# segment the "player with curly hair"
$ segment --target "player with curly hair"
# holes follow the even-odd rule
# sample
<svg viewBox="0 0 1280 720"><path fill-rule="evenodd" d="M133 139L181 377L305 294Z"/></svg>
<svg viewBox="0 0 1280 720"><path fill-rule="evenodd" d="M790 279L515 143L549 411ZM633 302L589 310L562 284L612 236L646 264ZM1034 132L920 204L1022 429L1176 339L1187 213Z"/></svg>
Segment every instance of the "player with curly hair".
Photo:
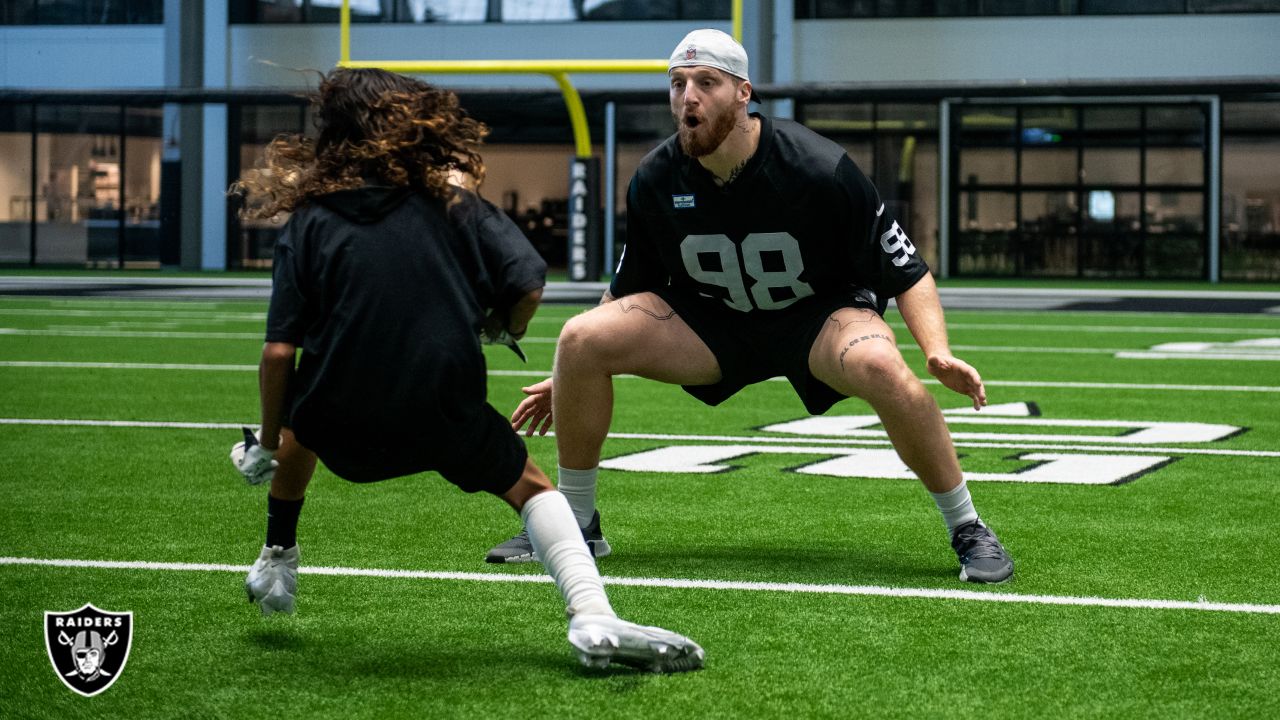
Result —
<svg viewBox="0 0 1280 720"><path fill-rule="evenodd" d="M297 526L305 494L318 460L343 479L363 484L433 470L464 491L497 494L519 513L569 608L569 640L584 665L601 668L615 661L658 672L693 670L702 666L704 652L696 643L678 634L621 620L610 606L595 564L567 502L530 458L520 437L486 400L486 369L479 336L507 342L523 336L540 300L547 267L512 221L466 186L478 186L485 174L479 147L488 130L459 107L457 96L417 80L374 69L336 69L323 78L314 99L319 137L283 136L269 144L264 163L231 189L245 198L244 216L264 218L291 211L275 247L272 291L260 368L261 428L232 449L232 461L250 484L270 482L266 542L246 581L247 594L265 614L294 611L298 563Z"/></svg>

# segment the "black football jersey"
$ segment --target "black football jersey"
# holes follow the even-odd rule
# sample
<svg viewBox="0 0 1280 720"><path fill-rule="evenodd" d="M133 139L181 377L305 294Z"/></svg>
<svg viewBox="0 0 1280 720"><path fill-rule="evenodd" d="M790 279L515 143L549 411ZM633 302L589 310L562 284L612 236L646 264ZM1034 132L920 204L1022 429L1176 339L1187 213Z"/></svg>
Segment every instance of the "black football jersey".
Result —
<svg viewBox="0 0 1280 720"><path fill-rule="evenodd" d="M291 390L293 421L302 416L337 418L362 432L398 432L461 417L484 405L486 389L485 361L478 336L487 308L507 309L525 294L544 285L546 265L517 227L497 207L462 189L449 204L403 188L368 186L322 196L294 212L277 239L266 340L300 345L302 353Z"/></svg>
<svg viewBox="0 0 1280 720"><path fill-rule="evenodd" d="M762 122L759 147L739 176L725 187L717 186L711 173L682 151L674 135L644 158L628 189L627 243L609 290L616 297L669 285L720 302L726 310L747 313L782 309L807 296L843 294L872 300L882 313L888 301L913 286L929 270L901 226L886 212L877 191L840 146L797 123L753 114Z"/></svg>

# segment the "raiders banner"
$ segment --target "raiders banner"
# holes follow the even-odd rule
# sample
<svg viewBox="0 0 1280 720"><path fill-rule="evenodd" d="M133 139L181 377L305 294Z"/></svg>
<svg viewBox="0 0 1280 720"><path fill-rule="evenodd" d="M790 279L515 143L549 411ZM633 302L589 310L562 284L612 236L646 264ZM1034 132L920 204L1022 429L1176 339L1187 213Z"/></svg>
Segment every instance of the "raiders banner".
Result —
<svg viewBox="0 0 1280 720"><path fill-rule="evenodd" d="M133 626L132 612L111 612L98 609L91 604L87 604L77 610L69 612L45 612L44 628L47 652L55 672L68 688L88 698L107 690L119 677L127 661L131 645Z"/></svg>

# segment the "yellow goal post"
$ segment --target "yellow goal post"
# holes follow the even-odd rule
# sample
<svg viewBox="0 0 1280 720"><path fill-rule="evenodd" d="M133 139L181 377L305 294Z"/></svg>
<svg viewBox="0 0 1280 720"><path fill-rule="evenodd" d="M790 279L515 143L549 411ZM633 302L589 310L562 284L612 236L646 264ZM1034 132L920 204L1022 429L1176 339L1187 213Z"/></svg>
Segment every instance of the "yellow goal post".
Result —
<svg viewBox="0 0 1280 720"><path fill-rule="evenodd" d="M376 68L403 74L540 74L550 76L559 86L566 104L572 128L576 155L580 158L591 158L591 143L585 110L580 96L569 77L569 73L666 73L668 59L562 59L498 60L352 60L350 50L350 32L351 28L349 0L343 0L340 15L340 55L338 66L352 68ZM741 42L742 22L742 0L732 0L733 36Z"/></svg>

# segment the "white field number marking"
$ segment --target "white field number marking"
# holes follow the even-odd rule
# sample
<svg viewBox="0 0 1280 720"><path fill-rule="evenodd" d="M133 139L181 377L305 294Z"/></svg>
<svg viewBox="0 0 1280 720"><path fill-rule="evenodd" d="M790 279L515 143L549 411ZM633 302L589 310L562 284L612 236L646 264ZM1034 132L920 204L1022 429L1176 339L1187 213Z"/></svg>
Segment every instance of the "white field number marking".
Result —
<svg viewBox="0 0 1280 720"><path fill-rule="evenodd" d="M623 471L679 473L718 473L734 469L727 461L757 454L827 455L832 457L791 469L794 473L851 478L912 479L916 477L892 449L739 443L724 445L683 445L663 447L608 459L600 466ZM945 411L944 415L950 424L992 424L1016 426L1130 429L1127 435L996 433L953 433L954 438L1009 441L1099 442L1137 444L1202 443L1223 439L1242 430L1235 426L1215 424L1129 421L1049 420L1033 417L1035 406L1025 403L1012 403L988 407L980 415L970 408ZM1012 458L1025 466L1009 473L964 472L965 480L1096 485L1118 484L1132 480L1172 462L1174 455L1106 454L1075 452L1028 452ZM764 431L809 437L858 438L884 438L885 432L868 428L879 423L877 416L813 417L764 427Z"/></svg>
<svg viewBox="0 0 1280 720"><path fill-rule="evenodd" d="M1200 360L1280 361L1280 338L1256 338L1229 342L1174 342L1158 344L1145 351L1119 351L1114 357L1122 359L1177 359Z"/></svg>

